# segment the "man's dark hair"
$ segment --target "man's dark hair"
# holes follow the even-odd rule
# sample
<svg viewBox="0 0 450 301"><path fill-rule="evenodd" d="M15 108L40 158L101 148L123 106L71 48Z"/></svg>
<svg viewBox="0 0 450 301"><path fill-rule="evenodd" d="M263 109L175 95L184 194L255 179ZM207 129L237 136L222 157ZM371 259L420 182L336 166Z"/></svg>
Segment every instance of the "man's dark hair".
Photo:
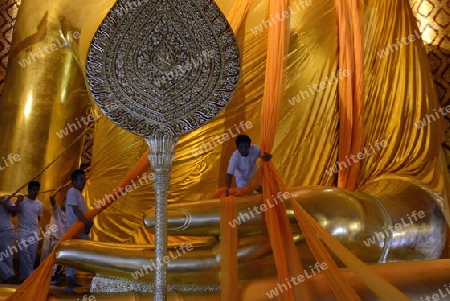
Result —
<svg viewBox="0 0 450 301"><path fill-rule="evenodd" d="M72 182L76 181L79 175L85 175L85 173L82 169L78 169L74 171L73 170L71 177Z"/></svg>
<svg viewBox="0 0 450 301"><path fill-rule="evenodd" d="M38 187L36 188L40 189L40 183L37 181L30 181L28 185L28 189L32 189L34 187Z"/></svg>
<svg viewBox="0 0 450 301"><path fill-rule="evenodd" d="M236 142L236 143L237 148L239 144L242 143L248 143L249 145L251 144L251 140L249 136L245 135L239 135L238 137L237 135Z"/></svg>

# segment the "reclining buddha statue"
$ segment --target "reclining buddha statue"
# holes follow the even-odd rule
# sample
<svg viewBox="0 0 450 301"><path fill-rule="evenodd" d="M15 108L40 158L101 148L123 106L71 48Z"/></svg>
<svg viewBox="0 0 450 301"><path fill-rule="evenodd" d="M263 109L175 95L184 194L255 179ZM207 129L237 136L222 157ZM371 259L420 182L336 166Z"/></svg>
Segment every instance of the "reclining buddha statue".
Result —
<svg viewBox="0 0 450 301"><path fill-rule="evenodd" d="M337 4L330 0L293 2L289 8L290 33L281 116L272 150L273 161L288 188L289 195L277 195L269 202L285 202L298 255L305 266L313 266L315 261L293 214L291 202L298 202L323 227L365 263L409 262L440 258L447 245L446 230L449 219L447 191L449 187L448 173L441 144L445 138L444 109L439 107L423 43L416 34L417 28L408 1L368 1L364 2L364 71L363 103L345 103L340 98L340 82L355 75L341 68L340 54L343 38L336 26ZM81 121L95 116L94 148L85 197L91 209L108 201L108 194L134 165L147 148L143 139L122 129L103 117L90 98L84 69L87 63L85 55L95 32L112 7L120 6L123 16L135 11L151 2L105 0L95 2L45 1L23 1L16 25L0 112L3 122L11 129L0 147L5 154L20 152L22 165L30 165L22 172L18 166L9 166L8 175L0 175L1 191L10 192L26 178L40 170L60 151L65 150L63 163L57 163L41 183L50 187L62 186L79 161L81 141L75 141L89 123ZM220 199L206 197L225 181L228 160L235 147L233 137L239 133L246 133L258 144L261 130L261 102L265 87L267 49L271 43L269 32L283 17L270 15L270 0L251 0L235 31L241 55L241 77L235 93L227 107L206 125L179 138L173 163L168 215L169 243L168 282L173 291L218 291L220 287ZM95 219L90 241L70 240L60 245L56 254L59 263L95 273L90 290L97 292L152 291L153 270L155 213L150 181L136 180L135 186ZM238 271L240 281L251 281L276 275L272 248L261 206L263 201L262 194L239 197L237 219L229 222L238 228ZM217 4L229 19L236 10L232 2L219 0ZM47 137L43 139L26 139L26 151L21 151L19 137ZM381 56L379 50L396 44ZM250 185L259 185L257 174Z"/></svg>
<svg viewBox="0 0 450 301"><path fill-rule="evenodd" d="M432 193L403 179L392 177L387 177L363 186L354 193L332 187L309 186L290 190L291 195L329 232L363 261L369 263L377 263L435 259L439 257L445 245L445 219ZM184 243L180 241L169 244L168 281L180 291L179 283L189 284L189 290L195 283L199 287L204 283L211 290L211 285L220 283L220 227L219 223L220 201L216 199L194 202L182 202L169 206L169 216L168 221L169 235L176 237L182 236L187 238ZM158 263L154 261L153 245L134 245L88 241L69 240L61 245L57 257L60 263L76 267L96 274L92 286L93 291L103 291L106 286L109 292L121 289L117 282L134 282L134 289L145 291L152 291L146 282L153 280L153 273ZM262 202L260 194L241 198L238 209L238 219L230 222L238 226L239 239L238 248L239 277L244 280L259 279L263 270L265 276L273 276L275 272L269 237L264 220L264 212L257 214ZM315 260L307 247L292 211L288 205L288 214L292 223L294 238L305 266L314 265ZM149 212L144 218L144 223L152 233L154 228L154 212ZM271 201L273 205L288 200L278 195ZM208 241L202 240L195 243L197 237L209 237Z"/></svg>

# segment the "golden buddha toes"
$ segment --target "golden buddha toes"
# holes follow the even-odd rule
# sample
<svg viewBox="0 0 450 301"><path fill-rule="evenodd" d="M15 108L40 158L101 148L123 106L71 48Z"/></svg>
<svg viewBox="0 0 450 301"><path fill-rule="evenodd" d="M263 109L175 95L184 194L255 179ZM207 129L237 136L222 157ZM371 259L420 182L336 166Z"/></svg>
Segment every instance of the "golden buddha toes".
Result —
<svg viewBox="0 0 450 301"><path fill-rule="evenodd" d="M422 40L418 39L380 58L376 53L397 40L415 33L416 25L408 1L369 1L364 4L365 43L364 62L364 123L359 133L364 141L361 159L356 152L339 157L339 147L352 141L356 136L342 136L339 131L344 123L339 96L339 81L353 76L340 69L335 1L309 1L290 15L290 42L287 62L285 95L273 148L273 162L288 187L292 197L330 233L361 260L374 265L374 269L395 269L393 263L403 262L402 267L425 267L423 260L438 259L447 248L446 231L449 216L447 199L448 177L444 154L441 145L445 138L443 118L431 121L419 129L415 123L440 109ZM71 171L78 166L83 145L85 122L65 136L57 134L69 124L76 124L84 116L95 117L94 145L85 197L89 208L95 208L127 174L147 148L144 140L120 128L104 117L98 120L101 113L89 96L85 72L87 50L99 24L116 1L24 1L16 23L5 86L0 104L0 119L5 129L0 145L0 155L9 165L0 174L1 192L10 193L41 170L59 154L65 153L40 176L43 191L65 184ZM233 135L244 133L254 138L256 144L260 143L261 121L261 101L264 90L267 48L269 44L269 29L279 21L269 13L269 0L252 1L237 34L241 55L241 79L233 98L227 107L208 124L179 138L173 163L168 218L169 239L168 282L172 291L218 291L220 287L220 199L205 197L225 181L226 165L235 148ZM95 219L90 241L70 240L59 246L57 262L95 273L91 291L114 293L125 290L145 292L152 290L154 263L154 195L149 182L129 191ZM265 219L266 209L261 194L239 198L237 220L229 220L238 230L238 277L250 288L264 277L273 277L277 274ZM308 276L319 283L324 270L312 255L294 216L290 198L276 195L268 203L282 202L286 204L294 241ZM402 289L412 296L414 285L425 293L435 292L448 276L433 262L435 286L421 287L419 273L405 274L411 285ZM338 175L359 165L357 189L337 188ZM174 62L170 64L180 66L176 73L162 78L160 84L185 75L184 61ZM226 17L231 16L233 1L216 1ZM127 5L121 3L124 15L140 7L139 0ZM20 156L20 160L9 163L8 154ZM43 223L48 223L49 213L43 217ZM335 80L338 70L342 76Z"/></svg>

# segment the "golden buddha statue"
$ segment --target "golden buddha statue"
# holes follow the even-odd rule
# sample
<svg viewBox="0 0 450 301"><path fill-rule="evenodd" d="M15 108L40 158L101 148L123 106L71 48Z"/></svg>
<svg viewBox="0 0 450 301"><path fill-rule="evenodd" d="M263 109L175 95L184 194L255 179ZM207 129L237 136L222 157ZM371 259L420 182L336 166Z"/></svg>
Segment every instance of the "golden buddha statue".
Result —
<svg viewBox="0 0 450 301"><path fill-rule="evenodd" d="M322 226L366 263L374 263L434 259L439 258L446 244L445 222L449 215L447 202L448 176L440 143L444 140L443 116L418 129L417 122L439 111L426 57L421 41L411 42L381 57L376 53L413 33L416 27L407 1L368 1L365 5L364 23L368 25L365 31L365 123L362 132L367 150L362 159L350 158L336 162L340 142L337 83L346 70L339 70L334 1L324 0L290 7L291 31L289 55L287 59L286 94L273 152L273 162L277 166L293 196ZM0 146L1 154L21 153L21 165L8 167L8 176L0 174L1 192L8 192L42 169L53 156L71 146L63 159L42 177L44 187L51 188L66 183L68 174L78 165L81 143L71 144L87 125L80 119L94 113L86 110L91 104L85 81L85 53L98 26L116 0L95 2L51 1L28 2L24 0L21 5L10 56L10 64L0 107L1 120L12 129ZM169 213L170 245L175 258L169 262L169 283L175 286L180 283L217 290L220 280L218 247L220 243L218 228L219 211L217 199L202 201L218 184L225 182L226 163L234 148L233 140L216 140L218 135L240 131L257 138L260 131L260 106L264 83L265 54L268 42L268 28L278 19L270 14L268 0L252 1L247 17L236 33L242 56L242 81L233 99L221 114L205 126L182 137L176 147L171 184ZM118 283L131 283L131 289L149 291L132 274L151 264L153 238L151 232L153 225L152 202L143 201L154 199L148 183L142 183L96 219L91 241L69 241L61 246L58 261L98 274L93 282L92 291L105 291L101 287L105 281L116 284L106 290L113 292L123 288ZM86 195L90 207L101 201L134 164L147 147L141 139L115 126L106 117L96 122L94 152ZM239 203L239 215L248 219L239 226L239 276L246 281L260 279L262 266L267 276L275 275L275 270L263 214L255 214L249 209L262 205L261 196L244 197ZM349 167L361 163L357 188L352 191L334 187L342 165ZM314 262L288 206L297 246L306 265ZM216 1L227 17L233 2ZM124 13L141 6L135 1L123 7ZM26 150L22 154L19 137L26 137ZM179 251L182 243L193 247L189 252ZM393 10L405 18L386 18ZM154 276L150 271L139 279L149 281ZM407 78L412 72L411 61L414 68L415 80ZM385 147L374 147L380 141L387 141ZM243 120L252 127L238 128ZM56 135L63 129L70 130L67 135ZM148 212L142 226L142 212ZM383 31L378 28L393 28L391 32ZM32 137L47 137L41 141ZM78 125L69 129L68 124Z"/></svg>
<svg viewBox="0 0 450 301"><path fill-rule="evenodd" d="M329 232L364 262L377 263L435 259L439 257L445 245L446 226L444 217L435 200L429 192L404 180L394 177L372 182L353 193L333 187L303 187L290 191L291 195ZM220 238L219 219L217 214L220 210L218 198L197 202L181 202L170 206L168 223L169 235L176 237L194 237L209 237L209 241L193 242L189 247L184 243L172 243L169 254L171 258L168 264L168 281L172 284L186 283L190 289L194 285L220 283L220 255L219 250ZM146 281L153 280L153 272L158 263L153 261L153 245L131 245L69 240L61 245L57 257L60 263L76 267L97 274L92 285L100 291L106 287L110 292L119 287L117 282L126 281ZM266 276L275 275L274 264L271 254L271 247L264 219L264 211L258 210L262 204L261 195L242 198L238 206L238 218L229 224L238 227L239 237L238 253L239 277L246 280L261 278L261 269ZM292 211L288 205L288 211L296 241L304 266L314 265L315 261L305 242ZM149 212L143 221L152 233L154 226L154 213ZM283 201L289 204L289 200L276 195L271 201L274 206ZM147 291L152 288L144 285L140 290Z"/></svg>

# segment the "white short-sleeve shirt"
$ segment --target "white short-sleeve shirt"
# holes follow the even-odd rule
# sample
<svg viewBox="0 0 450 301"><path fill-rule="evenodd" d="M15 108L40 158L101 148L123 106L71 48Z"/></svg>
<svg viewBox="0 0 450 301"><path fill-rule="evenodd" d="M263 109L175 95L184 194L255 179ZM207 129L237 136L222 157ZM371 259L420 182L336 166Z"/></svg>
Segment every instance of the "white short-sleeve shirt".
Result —
<svg viewBox="0 0 450 301"><path fill-rule="evenodd" d="M7 210L3 205L0 205L0 232L3 231L10 230L14 229L14 226L10 218L10 215ZM7 203L8 205L13 206L14 206L14 204L10 199ZM5 199L8 197L4 197L4 198L0 200L1 201L7 200Z"/></svg>
<svg viewBox="0 0 450 301"><path fill-rule="evenodd" d="M59 240L64 234L66 232L66 228L67 222L65 214L62 210L60 206L54 206L52 209L53 211L49 226L55 228L53 225L56 225L56 231L51 233L53 236Z"/></svg>
<svg viewBox="0 0 450 301"><path fill-rule="evenodd" d="M39 233L39 219L43 213L43 204L37 199L31 201L28 197L24 197L24 200L20 204L18 219L19 230L22 230L32 232L37 231L35 232Z"/></svg>
<svg viewBox="0 0 450 301"><path fill-rule="evenodd" d="M256 170L256 163L257 159L260 155L260 148L255 145L250 145L249 155L245 157L240 154L238 150L233 153L230 159L227 172L229 174L233 174L236 178L237 187L240 188L245 187L253 175Z"/></svg>
<svg viewBox="0 0 450 301"><path fill-rule="evenodd" d="M75 223L78 219L78 218L73 211L71 205L75 206L79 206L78 207L83 214L85 214L86 210L85 201L84 203L84 198L80 191L72 187L68 191L66 197L66 202L65 206L66 210L65 213L67 230L68 229L73 225L71 224Z"/></svg>

